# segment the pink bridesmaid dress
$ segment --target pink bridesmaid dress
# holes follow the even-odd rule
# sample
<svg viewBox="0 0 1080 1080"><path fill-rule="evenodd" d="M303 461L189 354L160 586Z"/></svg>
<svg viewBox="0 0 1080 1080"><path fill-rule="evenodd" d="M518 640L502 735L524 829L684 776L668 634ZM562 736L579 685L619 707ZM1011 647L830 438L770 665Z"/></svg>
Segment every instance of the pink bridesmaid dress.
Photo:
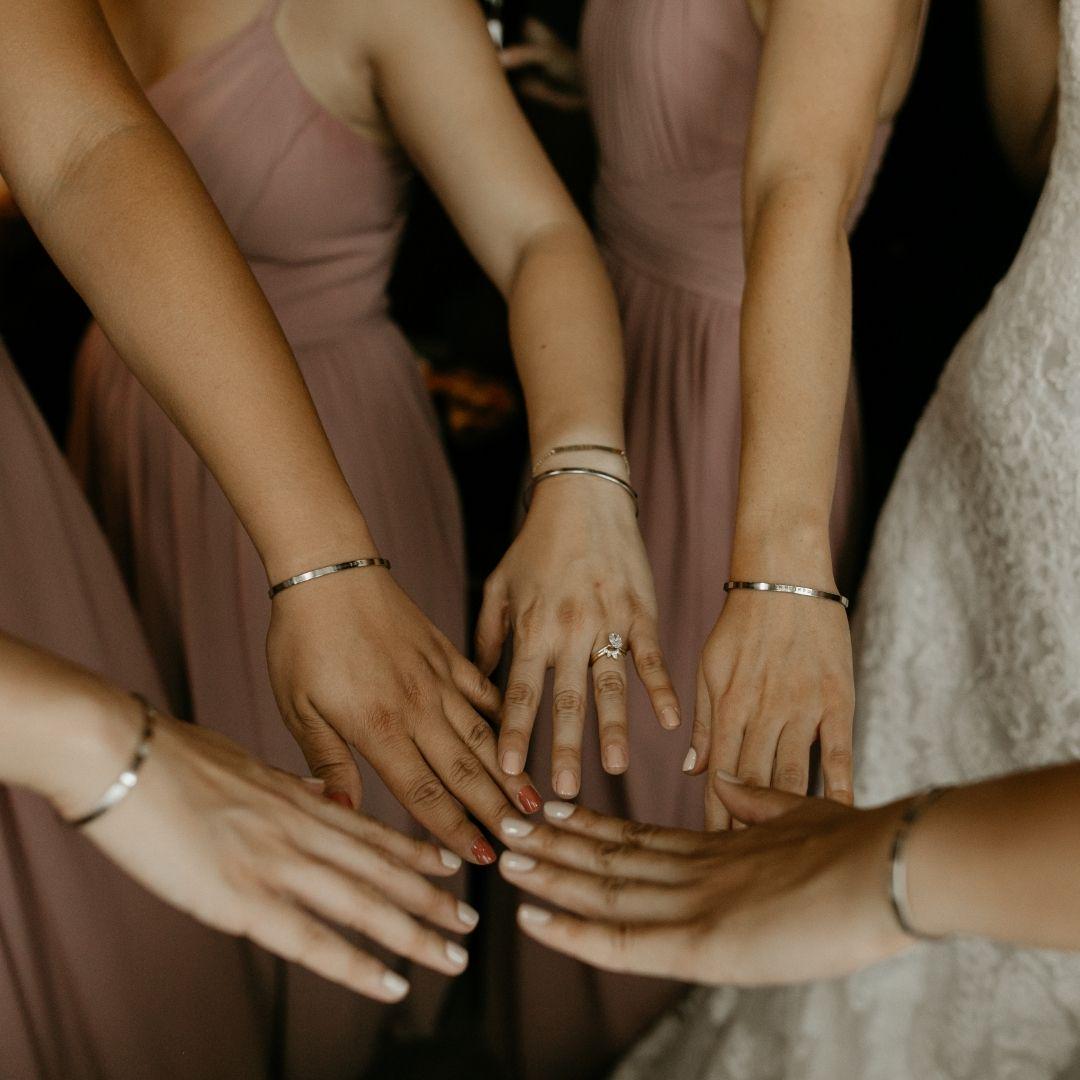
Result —
<svg viewBox="0 0 1080 1080"><path fill-rule="evenodd" d="M684 725L679 735L661 730L639 685L630 693L631 767L622 778L609 777L602 769L594 730L586 742L581 801L604 812L670 826L703 827L704 780L681 774L695 698L695 681L700 652L723 606L736 506L740 435L739 324L744 275L741 210L741 178L762 45L745 0L589 0L583 19L582 50L588 100L601 153L595 204L599 238L620 303L628 360L627 447L641 508L640 522L654 572L661 613L661 640L682 706ZM586 1077L627 1046L682 992L678 985L599 974L518 938L515 975L517 1032L529 1077ZM852 393L838 472L832 535L841 579L850 588L858 536L859 456L855 399ZM545 780L551 737L549 709L539 716L531 775ZM888 139L885 125L878 136L860 207Z"/></svg>
<svg viewBox="0 0 1080 1080"><path fill-rule="evenodd" d="M190 1077L264 1078L271 1074L274 1040L272 1003L259 999L251 978L249 949L237 941L204 928L154 898L122 874L83 837L65 825L42 799L23 791L0 788L0 1076L8 1080L180 1080ZM65 657L158 701L165 698L115 562L83 496L5 353L0 349L0 630Z"/></svg>
<svg viewBox="0 0 1080 1080"><path fill-rule="evenodd" d="M170 73L147 90L150 99L194 163L254 271L290 341L343 470L398 581L440 629L464 650L466 590L463 532L456 491L416 356L387 313L386 287L404 220L409 170L399 153L360 137L318 104L298 78L274 29L280 0L272 0L246 29ZM174 706L183 715L225 733L276 766L306 773L303 757L280 718L266 670L265 641L270 611L265 578L256 552L213 478L167 418L132 377L98 328L92 328L79 359L71 454L119 558ZM291 967L286 976L263 970L259 991L281 997L283 1068L288 1077L354 1077L362 1071L387 1020L404 1034L430 1032L448 981L425 971L411 971L414 990L404 1005L391 1011ZM400 829L418 832L409 815L364 764L364 810Z"/></svg>

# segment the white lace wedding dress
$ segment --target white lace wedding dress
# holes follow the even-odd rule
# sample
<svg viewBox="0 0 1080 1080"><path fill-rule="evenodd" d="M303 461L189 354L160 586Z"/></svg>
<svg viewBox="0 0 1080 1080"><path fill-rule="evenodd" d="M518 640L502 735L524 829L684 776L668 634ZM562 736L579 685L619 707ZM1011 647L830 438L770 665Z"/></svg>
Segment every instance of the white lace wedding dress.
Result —
<svg viewBox="0 0 1080 1080"><path fill-rule="evenodd" d="M1062 0L1061 95L1058 136L1050 178L1019 256L987 307L959 345L912 440L879 525L857 620L857 793L861 804L882 802L928 784L968 780L1080 757L1080 0ZM616 1074L621 1080L1052 1080L1080 1075L1080 956L1027 951L964 940L925 947L848 979L784 991L701 991L659 1025Z"/></svg>

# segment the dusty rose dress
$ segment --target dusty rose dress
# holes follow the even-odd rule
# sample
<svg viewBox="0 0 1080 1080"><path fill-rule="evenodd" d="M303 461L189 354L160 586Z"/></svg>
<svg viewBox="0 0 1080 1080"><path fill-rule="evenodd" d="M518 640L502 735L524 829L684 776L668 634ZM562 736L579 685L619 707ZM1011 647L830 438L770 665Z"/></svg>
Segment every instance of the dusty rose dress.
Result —
<svg viewBox="0 0 1080 1080"><path fill-rule="evenodd" d="M284 326L344 472L364 511L380 550L393 560L396 579L458 647L465 647L465 576L462 529L455 489L415 356L388 314L385 289L401 227L409 172L400 156L358 136L321 107L298 80L273 28L279 0L273 0L247 28L149 87L149 98L193 161ZM265 639L270 609L263 572L253 547L213 478L95 327L84 345L78 368L72 457L121 561L173 704L184 715L227 734L277 766L306 772L303 758L279 717L266 670ZM283 980L266 973L265 989L281 994L285 1072L290 1076L356 1076L367 1061L387 1010L292 968ZM406 1031L428 1030L446 984L442 978L415 970L413 995L392 1017ZM365 767L365 811L404 830L416 827L374 774Z"/></svg>
<svg viewBox="0 0 1080 1080"><path fill-rule="evenodd" d="M251 953L240 943L204 928L150 896L110 864L89 842L61 823L46 802L28 793L0 787L0 1077L13 1080L134 1080L197 1077L256 1078L270 1076L274 1042L272 1003L259 996L251 977ZM161 702L164 696L114 560L70 472L6 355L0 350L0 630L64 656Z"/></svg>
<svg viewBox="0 0 1080 1080"><path fill-rule="evenodd" d="M641 526L652 564L661 608L662 643L683 708L684 728L677 735L661 730L639 685L631 693L631 769L619 780L603 773L593 723L583 764L582 803L622 816L669 825L702 827L703 779L682 776L700 651L723 605L736 502L740 437L739 318L744 279L741 212L741 175L757 76L761 40L744 0L589 0L583 22L582 49L589 104L601 152L595 203L599 237L620 302L628 361L627 441L634 482L641 495ZM519 939L506 945L516 952L517 1023L530 1077L582 1078L630 1044L681 990L672 984L602 975ZM839 469L832 538L841 572L850 568L858 531L858 425L852 396ZM550 714L540 715L530 772L542 781L549 775ZM867 188L889 134L881 129Z"/></svg>

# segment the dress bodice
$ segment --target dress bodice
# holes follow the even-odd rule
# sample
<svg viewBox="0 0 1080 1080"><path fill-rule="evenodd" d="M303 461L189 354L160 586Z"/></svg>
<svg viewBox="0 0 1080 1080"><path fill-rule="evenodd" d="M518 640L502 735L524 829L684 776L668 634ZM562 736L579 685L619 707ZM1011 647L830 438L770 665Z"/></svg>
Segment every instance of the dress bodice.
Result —
<svg viewBox="0 0 1080 1080"><path fill-rule="evenodd" d="M281 0L270 0L259 16L239 33L174 70L147 89L149 98L192 160L294 344L333 336L338 329L386 311L385 292L403 225L410 169L402 155L360 136L324 108L299 80L275 31L274 18Z"/></svg>
<svg viewBox="0 0 1080 1080"><path fill-rule="evenodd" d="M683 287L739 300L743 282L741 183L761 49L761 39L745 0L589 0L583 26L582 45L587 95L602 158L596 196L597 221L605 244L616 256ZM881 125L856 213L861 209L885 147L891 127Z"/></svg>

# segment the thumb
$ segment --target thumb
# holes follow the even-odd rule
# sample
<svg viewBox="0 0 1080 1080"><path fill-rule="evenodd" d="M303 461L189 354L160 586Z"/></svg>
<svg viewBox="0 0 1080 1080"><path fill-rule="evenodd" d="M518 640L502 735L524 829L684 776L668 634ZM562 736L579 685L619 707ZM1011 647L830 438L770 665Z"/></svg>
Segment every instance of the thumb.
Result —
<svg viewBox="0 0 1080 1080"><path fill-rule="evenodd" d="M506 594L496 579L490 579L485 587L483 600L475 631L475 647L476 665L485 676L490 676L498 665L509 629L509 610Z"/></svg>
<svg viewBox="0 0 1080 1080"><path fill-rule="evenodd" d="M325 782L324 793L326 797L352 809L359 809L362 798L362 782L357 764L347 743L320 717L297 717L290 726L310 769L312 776Z"/></svg>
<svg viewBox="0 0 1080 1080"><path fill-rule="evenodd" d="M737 778L721 770L713 773L713 789L733 818L748 825L761 824L772 820L804 804L808 798L770 788L747 785Z"/></svg>

